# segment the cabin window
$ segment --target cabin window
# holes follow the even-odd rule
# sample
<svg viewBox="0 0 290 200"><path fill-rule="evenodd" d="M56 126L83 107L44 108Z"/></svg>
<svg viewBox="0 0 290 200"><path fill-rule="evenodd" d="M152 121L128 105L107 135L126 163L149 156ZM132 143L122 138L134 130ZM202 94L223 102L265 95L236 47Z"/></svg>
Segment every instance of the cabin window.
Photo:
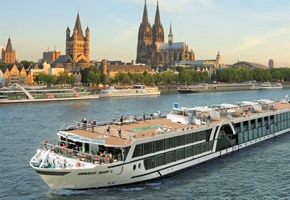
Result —
<svg viewBox="0 0 290 200"><path fill-rule="evenodd" d="M172 152L169 152L165 154L166 164L170 163L175 161L175 156L174 151L170 151Z"/></svg>
<svg viewBox="0 0 290 200"><path fill-rule="evenodd" d="M143 150L145 156L147 154L153 153L153 143L151 142L147 142L149 143L144 143L144 152Z"/></svg>
<svg viewBox="0 0 290 200"><path fill-rule="evenodd" d="M240 129L241 125L240 123L237 123L234 125L236 133L240 133L241 131L241 127Z"/></svg>
<svg viewBox="0 0 290 200"><path fill-rule="evenodd" d="M252 120L251 120L250 124L251 122L251 129L257 128L256 127L255 119L254 119Z"/></svg>
<svg viewBox="0 0 290 200"><path fill-rule="evenodd" d="M270 124L273 124L274 122L274 116L272 116L274 115L270 116Z"/></svg>
<svg viewBox="0 0 290 200"><path fill-rule="evenodd" d="M175 144L176 148L178 146L180 146L185 144L185 139L184 135L179 136L175 137Z"/></svg>
<svg viewBox="0 0 290 200"><path fill-rule="evenodd" d="M164 150L164 140L157 140L159 141L154 141L154 152L156 152Z"/></svg>
<svg viewBox="0 0 290 200"><path fill-rule="evenodd" d="M268 125L268 117L264 117L264 125Z"/></svg>
<svg viewBox="0 0 290 200"><path fill-rule="evenodd" d="M160 154L162 155L157 155L155 158L155 167L157 167L163 165L164 165L164 154Z"/></svg>
<svg viewBox="0 0 290 200"><path fill-rule="evenodd" d="M153 157L150 157L144 160L144 166L146 170L151 169L155 167L155 157L151 156Z"/></svg>
<svg viewBox="0 0 290 200"><path fill-rule="evenodd" d="M165 149L174 148L174 137L170 138L165 139Z"/></svg>
<svg viewBox="0 0 290 200"><path fill-rule="evenodd" d="M194 155L193 152L193 147L191 146L185 149L185 157L189 157Z"/></svg>
<svg viewBox="0 0 290 200"><path fill-rule="evenodd" d="M210 139L210 137L212 129L208 129L210 130L206 130L206 141L209 141Z"/></svg>
<svg viewBox="0 0 290 200"><path fill-rule="evenodd" d="M189 144L193 142L192 137L192 133L185 135L185 144Z"/></svg>
<svg viewBox="0 0 290 200"><path fill-rule="evenodd" d="M202 153L202 148L201 144L198 144L194 146L194 154L196 155Z"/></svg>
<svg viewBox="0 0 290 200"><path fill-rule="evenodd" d="M176 160L179 160L184 159L184 149L178 149L180 150L176 150Z"/></svg>
<svg viewBox="0 0 290 200"><path fill-rule="evenodd" d="M198 133L194 133L193 138L194 136L194 141L197 142L195 141L200 141L201 140L200 133L201 132L196 132Z"/></svg>
<svg viewBox="0 0 290 200"><path fill-rule="evenodd" d="M244 142L243 133L239 133L239 138L238 136L239 140L239 144L245 143Z"/></svg>
<svg viewBox="0 0 290 200"><path fill-rule="evenodd" d="M135 146L135 149L133 155L133 159L134 157L143 156L143 145L141 144L139 144Z"/></svg>
<svg viewBox="0 0 290 200"><path fill-rule="evenodd" d="M248 129L248 121L244 121L243 124L243 131L247 131Z"/></svg>
<svg viewBox="0 0 290 200"><path fill-rule="evenodd" d="M249 135L249 139L250 141L254 139L253 131L251 129L248 134Z"/></svg>
<svg viewBox="0 0 290 200"><path fill-rule="evenodd" d="M127 156L130 149L130 147L125 147L124 150L124 159L122 160L125 160Z"/></svg>
<svg viewBox="0 0 290 200"><path fill-rule="evenodd" d="M203 152L207 152L209 150L208 143L207 141L206 143L202 143L202 150Z"/></svg>
<svg viewBox="0 0 290 200"><path fill-rule="evenodd" d="M262 118L258 118L258 127L262 127Z"/></svg>

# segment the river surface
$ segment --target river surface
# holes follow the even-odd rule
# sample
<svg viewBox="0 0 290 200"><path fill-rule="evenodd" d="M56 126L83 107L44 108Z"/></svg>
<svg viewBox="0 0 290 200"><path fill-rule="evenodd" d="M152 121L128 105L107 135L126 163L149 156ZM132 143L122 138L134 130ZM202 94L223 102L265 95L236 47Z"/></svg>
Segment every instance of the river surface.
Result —
<svg viewBox="0 0 290 200"><path fill-rule="evenodd" d="M104 200L113 199L168 199L278 199L290 199L290 133L281 136L217 159L201 164L170 178L139 184L114 188L79 190L51 190L29 166L29 162L44 139L52 140L56 138L56 131L64 125L78 121L85 117L89 120L105 121L115 118L121 114L125 116L134 115L140 116L143 111L147 116L160 110L163 114L170 112L174 102L178 102L182 106L188 107L209 105L217 103L232 103L246 100L267 99L281 99L290 94L290 89L283 90L261 91L248 91L215 93L181 94L175 93L152 97L120 98L111 98L70 102L33 103L6 105L0 105L0 199L51 199L59 200L100 199Z"/></svg>

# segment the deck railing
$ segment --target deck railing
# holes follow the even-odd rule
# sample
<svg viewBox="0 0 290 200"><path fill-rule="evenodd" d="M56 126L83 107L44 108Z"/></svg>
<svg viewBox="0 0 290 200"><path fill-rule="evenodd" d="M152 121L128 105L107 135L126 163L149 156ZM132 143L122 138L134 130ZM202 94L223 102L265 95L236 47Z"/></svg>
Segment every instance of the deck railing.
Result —
<svg viewBox="0 0 290 200"><path fill-rule="evenodd" d="M89 153L84 153L81 147L77 150L60 146L58 145L54 145L48 142L49 141L44 141L41 145L41 149L48 151L48 150L53 154L55 154L55 156L60 155L66 158L66 162L69 162L69 160L74 161L75 164L80 161L81 162L89 163L97 165L108 164L114 163L115 162L122 161L122 157L121 153L117 154L113 154L111 153L100 155L101 154ZM54 163L48 163L51 165ZM67 167L63 165L62 167ZM62 166L57 166L60 167Z"/></svg>

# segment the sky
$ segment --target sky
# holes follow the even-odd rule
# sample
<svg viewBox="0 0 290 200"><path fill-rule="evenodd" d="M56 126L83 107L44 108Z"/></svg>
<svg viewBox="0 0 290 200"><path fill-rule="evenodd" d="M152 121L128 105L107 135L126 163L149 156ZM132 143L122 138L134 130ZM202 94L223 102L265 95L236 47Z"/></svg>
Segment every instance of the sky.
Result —
<svg viewBox="0 0 290 200"><path fill-rule="evenodd" d="M160 14L165 33L165 40L168 40L169 27L171 22L175 42L186 42L195 53L198 60L209 59L214 59L219 51L225 64L233 64L240 60L268 65L268 59L274 59L275 67L290 67L290 0L284 0L164 0L159 0ZM11 37L13 47L16 51L17 60L27 60L36 61L42 58L43 51L58 49L63 55L65 51L65 43L66 29L68 25L72 31L79 11L83 32L88 25L91 32L91 60L101 59L129 61L136 59L138 31L143 16L144 0L23 0L0 0L0 47L6 47L8 38ZM147 6L150 24L154 24L157 0L147 0Z"/></svg>

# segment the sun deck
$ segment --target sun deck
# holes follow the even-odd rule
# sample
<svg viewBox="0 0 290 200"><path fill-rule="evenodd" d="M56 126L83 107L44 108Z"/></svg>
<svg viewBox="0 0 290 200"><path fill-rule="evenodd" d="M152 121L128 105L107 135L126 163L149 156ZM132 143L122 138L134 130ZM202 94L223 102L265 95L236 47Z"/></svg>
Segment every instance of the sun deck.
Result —
<svg viewBox="0 0 290 200"><path fill-rule="evenodd" d="M94 126L86 124L78 123L76 130L68 130L64 132L73 134L84 138L88 138L92 140L98 140L103 142L105 146L117 146L115 147L129 146L133 140L157 136L162 134L173 133L177 134L181 131L189 129L193 129L218 124L224 120L243 120L242 118L255 116L270 112L274 112L285 109L289 109L289 105L288 101L282 102L262 100L256 104L262 109L256 109L252 102L243 102L235 104L240 106L230 106L231 104L222 104L217 108L214 109L219 112L219 117L213 117L208 118L209 112L198 112L195 117L200 119L201 123L199 124L185 124L173 122L170 119L154 117L151 119L132 121L128 121L124 120L122 124L119 122L110 123L110 131L108 134L106 130L106 125L98 126ZM119 127L121 130L121 135L119 135Z"/></svg>

